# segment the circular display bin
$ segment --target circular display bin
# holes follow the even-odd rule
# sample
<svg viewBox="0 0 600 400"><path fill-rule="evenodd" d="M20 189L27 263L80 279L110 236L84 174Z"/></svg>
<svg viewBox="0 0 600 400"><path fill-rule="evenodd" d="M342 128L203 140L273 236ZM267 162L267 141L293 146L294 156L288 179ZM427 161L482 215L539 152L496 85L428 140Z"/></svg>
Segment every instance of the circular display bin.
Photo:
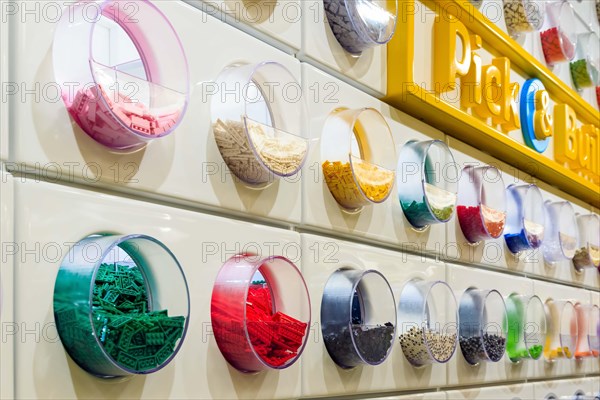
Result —
<svg viewBox="0 0 600 400"><path fill-rule="evenodd" d="M349 53L356 56L360 56L362 52L372 47L385 44L390 41L395 31L398 13L398 0L324 0L324 9L331 29L336 39L343 48Z"/></svg>
<svg viewBox="0 0 600 400"><path fill-rule="evenodd" d="M63 13L55 31L53 47L53 61L56 81L61 87L63 100L70 115L83 131L96 141L111 149L119 151L136 151L152 140L170 134L180 123L185 113L189 97L189 77L187 60L178 36L169 21L153 4L146 0L119 1L115 0L96 0L76 3ZM115 43L105 43L107 28L111 35L124 32L124 36ZM128 46L131 54L125 56L118 53Z"/></svg>
<svg viewBox="0 0 600 400"><path fill-rule="evenodd" d="M569 359L573 358L578 338L578 331L576 311L573 302L566 300L548 300L546 303L546 310L548 326L548 330L543 353L546 360L550 362L563 358Z"/></svg>
<svg viewBox="0 0 600 400"><path fill-rule="evenodd" d="M395 336L396 318L396 305L391 287L383 275L377 271L369 270L340 269L333 273L325 286L321 307L321 323L324 342L329 354L336 364L343 368L351 368L361 365L378 365L385 361L391 351Z"/></svg>
<svg viewBox="0 0 600 400"><path fill-rule="evenodd" d="M335 109L326 120L321 138L321 159L323 176L329 190L333 197L344 210L350 212L358 212L366 205L384 202L392 192L395 176L395 165L396 159L395 146L390 129L384 116L371 107L360 109Z"/></svg>
<svg viewBox="0 0 600 400"><path fill-rule="evenodd" d="M308 140L301 137L302 121L305 115L304 103L301 97L301 87L289 70L275 62L262 62L257 64L232 65L223 70L216 80L217 93L211 97L211 114L214 138L221 155L232 173L249 187L264 188L282 177L288 177L297 174L305 162L308 152Z"/></svg>
<svg viewBox="0 0 600 400"><path fill-rule="evenodd" d="M577 222L579 237L579 246L573 258L573 265L578 272L588 268L596 268L600 271L600 217L595 214L577 215Z"/></svg>
<svg viewBox="0 0 600 400"><path fill-rule="evenodd" d="M459 173L451 152L446 144L438 140L430 141L409 141L403 147L399 155L397 171L397 187L399 200L405 216L412 226L418 230L426 229L430 224L445 223L452 217L456 203L459 177Z"/></svg>
<svg viewBox="0 0 600 400"><path fill-rule="evenodd" d="M543 303L539 297L534 295L520 295L514 293L507 297L505 301L507 313L507 333L506 354L512 362L519 362L524 359L531 359L536 360L541 357L547 332L546 315Z"/></svg>
<svg viewBox="0 0 600 400"><path fill-rule="evenodd" d="M507 247L514 254L527 250L539 248L541 246L545 236L545 214L542 195L538 187L532 184L528 185L516 185L512 184L507 187L506 199L507 197L507 222L504 232L504 236Z"/></svg>
<svg viewBox="0 0 600 400"><path fill-rule="evenodd" d="M414 279L408 282L404 287L400 295L398 311L398 321L400 329L400 342L404 355L413 366L418 367L434 363L445 363L450 360L455 351L457 345L458 309L454 295L450 287L444 281L426 281Z"/></svg>
<svg viewBox="0 0 600 400"><path fill-rule="evenodd" d="M550 66L572 60L575 55L577 43L577 36L575 32L575 28L577 23L573 7L568 1L560 1L556 2L548 2L546 6L546 14L548 21L547 26L549 27L540 34L543 52L546 63Z"/></svg>
<svg viewBox="0 0 600 400"><path fill-rule="evenodd" d="M505 352L506 344L506 337L507 315L504 300L499 292L495 290L485 290L470 288L462 295L459 306L459 342L463 356L469 364L475 365L481 362L497 362L501 360Z"/></svg>
<svg viewBox="0 0 600 400"><path fill-rule="evenodd" d="M578 337L575 354L576 358L598 357L600 349L599 337L600 319L600 311L597 305L577 303L575 306L577 317Z"/></svg>
<svg viewBox="0 0 600 400"><path fill-rule="evenodd" d="M592 87L600 84L599 76L600 64L600 40L598 36L595 32L589 32L578 35L575 58L570 63L570 70L573 83L576 90Z"/></svg>
<svg viewBox="0 0 600 400"><path fill-rule="evenodd" d="M79 366L91 374L101 377L121 377L136 374L147 374L155 372L167 365L175 356L181 347L188 327L189 317L189 293L184 273L174 255L160 242L149 236L135 234L131 235L96 235L85 238L74 245L60 265L54 289L54 318L61 341L68 354Z"/></svg>
<svg viewBox="0 0 600 400"><path fill-rule="evenodd" d="M458 198L456 210L458 220L462 231L466 239L471 243L476 243L486 240L501 237L506 220L506 196L504 183L500 172L497 168L489 166L478 167L468 166L463 169L459 183Z"/></svg>
<svg viewBox="0 0 600 400"><path fill-rule="evenodd" d="M213 330L218 347L225 358L233 367L244 372L257 372L269 369L283 369L292 365L300 356L307 341L310 322L310 298L303 278L297 267L289 260L281 256L271 256L267 257L251 254L235 255L224 263L219 272L213 289L211 303L211 317Z"/></svg>
<svg viewBox="0 0 600 400"><path fill-rule="evenodd" d="M554 202L546 201L544 205L546 210L545 221L545 233L542 248L545 260L550 263L553 263L565 260L572 260L578 247L578 230L576 220L575 212L570 202L564 201Z"/></svg>
<svg viewBox="0 0 600 400"><path fill-rule="evenodd" d="M543 25L545 17L545 2L542 0L504 0L503 5L504 17L508 33L512 38L516 39L520 38L523 34L530 32L538 31Z"/></svg>

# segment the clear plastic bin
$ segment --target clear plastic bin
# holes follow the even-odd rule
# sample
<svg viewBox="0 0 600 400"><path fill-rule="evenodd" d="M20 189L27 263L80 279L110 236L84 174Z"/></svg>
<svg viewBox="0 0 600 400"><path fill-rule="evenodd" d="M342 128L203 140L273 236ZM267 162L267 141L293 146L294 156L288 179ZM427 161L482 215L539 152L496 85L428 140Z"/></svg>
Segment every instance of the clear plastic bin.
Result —
<svg viewBox="0 0 600 400"><path fill-rule="evenodd" d="M325 286L321 306L321 325L324 342L330 356L341 368L351 368L361 365L378 365L384 362L390 354L395 339L396 323L396 305L391 287L383 275L375 270L340 269L332 274Z"/></svg>
<svg viewBox="0 0 600 400"><path fill-rule="evenodd" d="M507 297L505 301L507 312L507 323L508 323L506 352L511 361L517 363L525 359L529 359L536 360L540 358L543 352L547 330L546 315L544 305L540 298L535 295L521 295L514 293Z"/></svg>
<svg viewBox="0 0 600 400"><path fill-rule="evenodd" d="M504 18L509 35L514 39L518 39L524 34L531 32L538 31L543 25L545 17L545 1L541 0L503 0L503 4Z"/></svg>
<svg viewBox="0 0 600 400"><path fill-rule="evenodd" d="M599 337L600 335L600 310L597 305L576 303L575 307L577 316L578 338L575 353L575 357L579 359L591 357L598 358L600 349Z"/></svg>
<svg viewBox="0 0 600 400"><path fill-rule="evenodd" d="M214 335L218 346L225 359L234 367L243 372L257 372L269 369L283 369L292 365L302 354L307 341L310 324L310 299L305 282L298 268L287 258L280 256L265 257L253 254L240 254L230 258L220 269L213 288L211 303L211 318Z"/></svg>
<svg viewBox="0 0 600 400"><path fill-rule="evenodd" d="M574 88L577 90L596 86L600 84L600 40L597 33L593 32L586 32L578 35L575 58L570 63L570 70Z"/></svg>
<svg viewBox="0 0 600 400"><path fill-rule="evenodd" d="M349 53L359 57L365 49L385 44L390 41L395 31L398 14L398 0L323 0L324 8L330 28L340 45Z"/></svg>
<svg viewBox="0 0 600 400"><path fill-rule="evenodd" d="M574 10L571 4L567 1L546 2L546 12L547 18L546 29L540 33L542 48L546 63L550 66L572 60L574 58L577 44L577 36L575 31L577 24Z"/></svg>
<svg viewBox="0 0 600 400"><path fill-rule="evenodd" d="M60 265L54 289L54 316L59 336L66 351L79 366L91 374L101 377L119 377L137 374L148 374L158 371L169 363L181 348L189 324L189 293L184 273L174 255L160 241L148 236L136 235L96 235L85 238L74 245Z"/></svg>
<svg viewBox="0 0 600 400"><path fill-rule="evenodd" d="M290 71L279 63L267 61L255 64L238 64L229 66L222 71L216 80L217 93L211 95L211 113L214 138L223 159L232 173L247 186L254 188L264 188L282 177L289 177L298 173L305 162L308 152L308 140L302 137L302 122L306 114L300 86Z"/></svg>
<svg viewBox="0 0 600 400"><path fill-rule="evenodd" d="M505 186L500 172L497 168L489 166L478 167L468 166L463 169L459 183L458 198L456 210L457 216L462 232L470 244L500 237L503 233L506 220L506 201Z"/></svg>
<svg viewBox="0 0 600 400"><path fill-rule="evenodd" d="M527 250L540 248L545 236L545 213L543 205L544 204L541 192L537 186L532 184L528 185L516 185L512 184L507 187L507 221L504 232L504 236L507 247L514 254Z"/></svg>
<svg viewBox="0 0 600 400"><path fill-rule="evenodd" d="M392 192L395 178L396 151L391 131L383 115L373 108L351 109L340 108L333 111L326 120L321 137L321 160L324 179L331 194L341 207L348 212L359 212L364 206L385 201Z"/></svg>
<svg viewBox="0 0 600 400"><path fill-rule="evenodd" d="M457 303L451 288L444 281L427 281L415 279L406 283L401 292L398 309L398 319L400 334L400 342L404 355L413 366L419 367L434 363L445 363L450 360L456 349L458 336L457 334L459 317Z"/></svg>
<svg viewBox="0 0 600 400"><path fill-rule="evenodd" d="M412 226L418 230L426 229L430 224L445 223L452 217L456 203L459 177L459 173L451 151L445 143L439 140L423 141L413 141L406 142L399 155L397 171L397 187L399 200L405 216Z"/></svg>
<svg viewBox="0 0 600 400"><path fill-rule="evenodd" d="M507 315L504 300L499 292L495 290L485 290L470 288L462 295L459 305L459 342L463 356L469 364L475 365L481 362L499 362L505 353L507 332Z"/></svg>
<svg viewBox="0 0 600 400"><path fill-rule="evenodd" d="M83 131L96 141L111 149L119 151L133 151L138 150L154 139L168 135L179 125L185 113L189 98L189 77L187 60L181 43L173 27L164 15L148 0L119 1L115 0L93 0L72 4L64 11L55 31L53 47L53 57L55 77L62 90L62 97L70 115ZM118 40L106 43L106 38L123 31L124 35ZM125 55L121 54L128 46L131 51Z"/></svg>
<svg viewBox="0 0 600 400"><path fill-rule="evenodd" d="M548 329L543 353L546 361L552 362L558 359L572 359L575 351L578 338L578 330L577 317L574 304L568 300L548 300L546 303L546 309Z"/></svg>
<svg viewBox="0 0 600 400"><path fill-rule="evenodd" d="M545 233L542 248L545 260L550 263L573 259L578 246L579 238L575 212L570 202L564 201L560 201L556 202L546 201L544 205L546 213L545 218Z"/></svg>
<svg viewBox="0 0 600 400"><path fill-rule="evenodd" d="M579 236L579 246L574 255L573 260L573 264L576 270L580 272L588 268L597 268L600 274L600 217L595 214L577 215L577 224Z"/></svg>

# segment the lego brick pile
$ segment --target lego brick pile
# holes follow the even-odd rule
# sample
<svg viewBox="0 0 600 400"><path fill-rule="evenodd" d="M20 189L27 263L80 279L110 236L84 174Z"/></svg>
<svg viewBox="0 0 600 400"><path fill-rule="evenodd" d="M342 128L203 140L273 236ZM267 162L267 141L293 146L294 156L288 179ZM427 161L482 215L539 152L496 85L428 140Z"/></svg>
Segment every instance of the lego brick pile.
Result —
<svg viewBox="0 0 600 400"><path fill-rule="evenodd" d="M597 79L598 71L595 71L595 67L585 59L579 59L581 60L574 61L570 63L570 70L573 83L576 89L581 89L593 86L594 84L594 79Z"/></svg>
<svg viewBox="0 0 600 400"><path fill-rule="evenodd" d="M102 344L106 352L120 365L136 371L144 371L153 369L165 362L174 352L176 344L183 334L185 320L183 316L170 317L167 310L155 311L148 310L148 297L143 276L140 270L136 267L107 264L102 264L97 273L93 294L93 319L98 339Z"/></svg>
<svg viewBox="0 0 600 400"><path fill-rule="evenodd" d="M528 349L524 348L517 350L512 350L509 352L507 343L507 353L510 359L514 362L516 362L522 359L533 358L531 359L537 360L540 356L543 350L543 345L533 345Z"/></svg>
<svg viewBox="0 0 600 400"><path fill-rule="evenodd" d="M457 208L457 214L462 231L469 242L473 243L490 238L498 238L502 233L504 228L506 213L498 211L484 205L478 206L467 206L459 205Z"/></svg>
<svg viewBox="0 0 600 400"><path fill-rule="evenodd" d="M588 245L580 247L575 253L573 259L573 263L576 269L580 270L584 268L594 268L592 267L600 268L600 248L588 243Z"/></svg>
<svg viewBox="0 0 600 400"><path fill-rule="evenodd" d="M400 201L405 215L411 225L417 228L422 228L430 224L448 220L453 214L456 201L456 194L445 190L425 182L425 195L420 203L415 200L410 203Z"/></svg>
<svg viewBox="0 0 600 400"><path fill-rule="evenodd" d="M544 348L541 344L544 340L545 332L526 332L526 326L539 326L539 322L529 321L525 321L525 306L519 301L515 301L511 299L506 302L508 325L508 329L506 339L506 352L511 361L516 362L522 359L531 358L537 360L541 355Z"/></svg>
<svg viewBox="0 0 600 400"><path fill-rule="evenodd" d="M553 27L541 33L542 48L547 64L551 65L570 60L575 56L575 46L563 32L557 27Z"/></svg>
<svg viewBox="0 0 600 400"><path fill-rule="evenodd" d="M68 112L84 131L98 142L113 148L121 148L133 146L140 143L141 139L132 134L125 127L129 128L138 134L149 138L161 136L167 133L176 125L179 118L179 112L160 115L153 115L145 105L118 92L113 95L103 89L101 85L97 85L77 92Z"/></svg>
<svg viewBox="0 0 600 400"><path fill-rule="evenodd" d="M456 347L457 335L456 333L447 334L424 328L418 328L414 326L400 336L400 343L405 356L413 365L423 365L432 362L436 362L443 363L448 361L453 354Z"/></svg>
<svg viewBox="0 0 600 400"><path fill-rule="evenodd" d="M492 362L497 362L504 356L506 339L502 336L494 334L483 333L485 334L482 336L460 336L459 339L460 346L464 357L470 364L476 364L481 360L488 360Z"/></svg>
<svg viewBox="0 0 600 400"><path fill-rule="evenodd" d="M307 323L301 322L282 312L274 312L271 290L265 283L254 283L249 287L246 303L246 315L248 335L254 350L266 364L272 367L280 367L296 357L307 332ZM251 350L246 344L246 337L238 319L230 313L228 300L213 294L211 315L213 319L213 329L219 340L219 347L230 360L246 360Z"/></svg>
<svg viewBox="0 0 600 400"><path fill-rule="evenodd" d="M344 327L340 332L334 331L324 334L324 342L329 353L335 362L343 366L353 367L357 364L354 360L358 358L354 354L358 351L363 359L369 363L373 364L377 364L385 360L393 343L395 327L392 323L388 322L382 325L374 325L352 324L351 329Z"/></svg>
<svg viewBox="0 0 600 400"><path fill-rule="evenodd" d="M516 34L536 30L543 23L543 9L536 4L528 0L509 0L504 2L504 17L508 31L512 34Z"/></svg>
<svg viewBox="0 0 600 400"><path fill-rule="evenodd" d="M509 233L504 235L507 246L512 253L516 254L522 251L539 248L541 246L544 235L544 227L541 225L524 219L524 228L518 233Z"/></svg>
<svg viewBox="0 0 600 400"><path fill-rule="evenodd" d="M374 2L345 2L342 0L324 0L324 7L331 30L339 43L346 51L352 54L359 54L366 49L374 44L374 42L384 40L389 31L388 24L393 24L395 17Z"/></svg>
<svg viewBox="0 0 600 400"><path fill-rule="evenodd" d="M364 197L374 202L380 202L386 199L393 187L395 175L394 171L391 171L366 162L356 161L352 165L348 162L344 163L340 161L325 161L322 165L324 177L331 193L337 202L344 207L350 209L355 209L368 204Z"/></svg>
<svg viewBox="0 0 600 400"><path fill-rule="evenodd" d="M242 181L253 184L263 184L273 179L273 174L288 176L297 172L301 166L308 150L308 146L305 140L288 135L275 137L275 130L271 127L246 119L246 125L242 122L230 120L224 121L218 119L213 127L214 137L222 157L232 172ZM266 130L270 130L273 136L267 135ZM252 143L247 139L249 134ZM245 134L247 125L248 135Z"/></svg>
<svg viewBox="0 0 600 400"><path fill-rule="evenodd" d="M547 352L545 349L545 357L551 360L558 358L572 358L573 355L568 346L563 346L565 347L558 347L554 349L549 349Z"/></svg>

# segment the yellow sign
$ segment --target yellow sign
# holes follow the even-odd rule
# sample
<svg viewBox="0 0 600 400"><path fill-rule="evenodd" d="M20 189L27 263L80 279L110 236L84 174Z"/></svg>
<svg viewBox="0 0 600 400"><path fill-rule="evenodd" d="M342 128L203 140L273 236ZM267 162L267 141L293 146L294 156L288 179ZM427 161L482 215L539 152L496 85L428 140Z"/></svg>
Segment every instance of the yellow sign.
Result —
<svg viewBox="0 0 600 400"><path fill-rule="evenodd" d="M405 0L402 3L404 12L393 40L388 45L388 81L387 102L476 147L484 149L494 156L600 208L599 165L599 152L600 124L598 112L575 92L501 30L467 2L452 0L425 0L421 1ZM431 41L433 47L432 86L430 91L415 82L415 11L425 6L437 14L429 38L420 36L420 40ZM457 89L457 79L459 83L460 104L445 102L443 94ZM521 85L510 80L513 65L524 75L530 77ZM484 47L494 49L494 56L485 66L480 53ZM522 128L525 144L511 138L505 133ZM553 160L542 154L550 141L554 142L554 155ZM555 103L551 106L550 97ZM461 51L457 54L458 45Z"/></svg>

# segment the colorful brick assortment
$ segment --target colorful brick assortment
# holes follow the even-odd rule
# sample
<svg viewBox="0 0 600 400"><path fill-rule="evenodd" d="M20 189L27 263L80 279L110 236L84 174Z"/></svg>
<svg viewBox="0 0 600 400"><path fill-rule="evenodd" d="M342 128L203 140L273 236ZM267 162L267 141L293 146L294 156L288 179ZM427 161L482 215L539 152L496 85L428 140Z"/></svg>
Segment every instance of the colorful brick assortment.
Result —
<svg viewBox="0 0 600 400"><path fill-rule="evenodd" d="M498 238L502 233L504 228L506 213L489 208L484 205L478 206L467 206L459 205L457 208L457 214L462 231L469 242L474 243L490 238Z"/></svg>
<svg viewBox="0 0 600 400"><path fill-rule="evenodd" d="M373 202L380 202L386 199L390 192L393 186L395 175L394 171L388 170L366 162L343 163L340 161L325 161L322 165L324 177L330 191L338 203L344 207L350 209L355 209L363 206L369 203L364 197Z"/></svg>
<svg viewBox="0 0 600 400"><path fill-rule="evenodd" d="M580 89L590 87L594 85L593 79L594 72L596 76L599 73L596 71L592 71L593 66L585 59L581 59L570 63L570 70L572 78L574 84L576 89Z"/></svg>
<svg viewBox="0 0 600 400"><path fill-rule="evenodd" d="M541 246L544 234L544 226L525 220L524 223L527 229L523 229L518 233L514 234L512 233L504 235L507 246L512 253L516 254L522 251L539 248Z"/></svg>
<svg viewBox="0 0 600 400"><path fill-rule="evenodd" d="M111 148L128 148L137 146L153 138L163 136L172 130L179 120L179 112L161 115L153 115L145 105L119 93L112 96L103 89L101 85L97 85L85 90L78 90L72 103L68 110L70 114L83 130L95 140Z"/></svg>
<svg viewBox="0 0 600 400"><path fill-rule="evenodd" d="M568 36L557 27L553 27L541 33L542 48L547 64L552 65L571 60L575 54L575 45L569 40Z"/></svg>
<svg viewBox="0 0 600 400"><path fill-rule="evenodd" d="M153 311L149 309L147 288L144 278L138 267L113 264L102 264L98 270L92 296L92 319L96 333L96 337L113 360L122 367L141 372L156 368L168 360L175 351L176 345L183 335L185 320L183 316L170 317L167 310ZM74 335L90 335L89 319L79 320L75 305L66 304L60 309L54 311L62 331ZM86 360L87 348L82 348L79 356ZM62 339L68 342L77 338L68 337Z"/></svg>
<svg viewBox="0 0 600 400"><path fill-rule="evenodd" d="M307 323L301 322L282 312L274 312L273 301L271 291L267 284L254 284L249 287L246 305L246 323L248 335L255 353L257 353L266 364L272 367L281 367L297 356L307 332ZM213 328L215 335L219 337L219 346L224 353L231 357L242 359L247 359L246 355L239 352L251 352L252 350L245 345L247 339L237 317L231 314L228 304L226 299L221 298L213 293L212 304L212 310Z"/></svg>

